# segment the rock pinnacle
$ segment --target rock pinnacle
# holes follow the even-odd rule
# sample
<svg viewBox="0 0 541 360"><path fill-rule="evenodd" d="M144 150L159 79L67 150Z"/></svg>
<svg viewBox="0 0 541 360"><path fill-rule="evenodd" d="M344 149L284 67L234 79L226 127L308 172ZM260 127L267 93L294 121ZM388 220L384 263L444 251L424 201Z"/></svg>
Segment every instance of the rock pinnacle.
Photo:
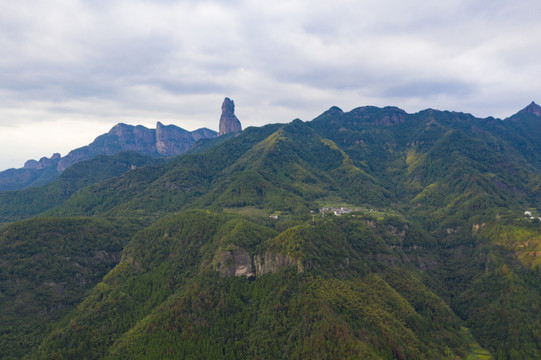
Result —
<svg viewBox="0 0 541 360"><path fill-rule="evenodd" d="M228 98L225 98L221 108L222 112L220 119L219 127L219 131L218 135L224 135L233 132L242 132L242 127L240 122L234 113L234 102Z"/></svg>

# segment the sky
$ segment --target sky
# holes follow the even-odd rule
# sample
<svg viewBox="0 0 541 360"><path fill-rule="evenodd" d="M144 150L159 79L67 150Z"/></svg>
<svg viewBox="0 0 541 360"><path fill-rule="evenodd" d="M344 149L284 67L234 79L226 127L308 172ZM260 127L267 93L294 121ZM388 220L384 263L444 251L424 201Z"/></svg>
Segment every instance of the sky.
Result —
<svg viewBox="0 0 541 360"><path fill-rule="evenodd" d="M338 106L345 111L361 106L397 106L411 113L430 108L471 113L476 116L506 118L534 101L541 102L541 3L537 0L453 0L449 1L421 0L274 0L185 1L163 0L0 0L0 170L22 167L25 161L59 152L63 157L71 150L88 144L119 122L153 128L158 121L191 130L203 127L217 130L221 104L226 96L235 101L237 116L244 127L287 122L297 118L308 122L332 106Z"/></svg>

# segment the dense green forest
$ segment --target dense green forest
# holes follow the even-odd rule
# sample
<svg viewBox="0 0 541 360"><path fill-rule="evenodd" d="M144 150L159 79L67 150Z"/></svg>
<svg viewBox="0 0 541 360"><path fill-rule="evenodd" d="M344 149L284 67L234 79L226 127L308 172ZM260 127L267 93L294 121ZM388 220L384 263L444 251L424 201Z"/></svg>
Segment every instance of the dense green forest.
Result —
<svg viewBox="0 0 541 360"><path fill-rule="evenodd" d="M23 190L8 192L0 192L0 224L30 217L36 215L61 204L77 191L89 185L98 183L112 177L117 177L128 171L148 164L161 162L162 160L156 159L133 152L122 152L112 156L99 155L90 160L77 163L67 169L55 180L41 187L33 187Z"/></svg>
<svg viewBox="0 0 541 360"><path fill-rule="evenodd" d="M133 153L104 156L76 164L51 183L40 187L0 194L0 358L13 359L449 359L536 359L541 357L541 145L541 118L522 112L506 120L476 118L468 114L427 110L411 115L397 108L361 107L346 113L334 106L314 120L247 128L238 135L203 141L182 156L158 161Z"/></svg>

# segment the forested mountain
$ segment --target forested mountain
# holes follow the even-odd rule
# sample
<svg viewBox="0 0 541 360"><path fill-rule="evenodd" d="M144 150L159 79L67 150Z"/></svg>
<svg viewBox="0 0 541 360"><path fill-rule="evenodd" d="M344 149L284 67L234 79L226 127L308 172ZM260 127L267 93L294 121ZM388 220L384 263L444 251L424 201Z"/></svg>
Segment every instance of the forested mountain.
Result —
<svg viewBox="0 0 541 360"><path fill-rule="evenodd" d="M78 190L112 177L118 177L126 172L148 164L159 163L163 161L133 152L121 152L111 156L100 155L88 160L77 163L68 168L55 180L45 185L16 191L0 192L0 224L30 217L61 204Z"/></svg>
<svg viewBox="0 0 541 360"><path fill-rule="evenodd" d="M5 224L0 231L0 358L59 359L203 359L365 359L535 359L541 357L541 140L541 108L533 103L507 120L477 118L468 114L428 109L411 115L398 108L361 107L346 113L334 106L314 120L247 128L239 134L205 141L183 155L158 163L128 152L117 158L103 156L67 169L59 180L30 192L5 192L0 199L0 213Z"/></svg>

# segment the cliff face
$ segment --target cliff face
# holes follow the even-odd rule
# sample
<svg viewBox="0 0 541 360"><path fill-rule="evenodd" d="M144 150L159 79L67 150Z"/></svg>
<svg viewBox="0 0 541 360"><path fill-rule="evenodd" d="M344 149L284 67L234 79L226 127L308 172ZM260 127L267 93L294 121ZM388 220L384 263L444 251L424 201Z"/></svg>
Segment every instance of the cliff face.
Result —
<svg viewBox="0 0 541 360"><path fill-rule="evenodd" d="M302 272L303 268L302 263L291 256L286 254L276 253L268 251L262 256L258 255L254 256L254 264L256 276L258 277L264 274L271 273L276 273L282 269L290 267L296 267L298 272Z"/></svg>
<svg viewBox="0 0 541 360"><path fill-rule="evenodd" d="M55 166L56 166L60 159L61 159L61 155L59 153L55 153L50 157L52 158L43 157L38 161L32 159L27 161L24 165L24 169L44 169L48 167Z"/></svg>
<svg viewBox="0 0 541 360"><path fill-rule="evenodd" d="M249 253L245 250L234 245L231 249L219 252L217 256L217 266L216 270L224 277L241 276L251 278L255 277L252 264L252 258Z"/></svg>
<svg viewBox="0 0 541 360"><path fill-rule="evenodd" d="M233 132L242 132L242 127L240 122L234 113L235 106L233 101L228 98L225 98L222 107L222 113L220 118L219 129L219 136L227 134Z"/></svg>
<svg viewBox="0 0 541 360"><path fill-rule="evenodd" d="M207 128L201 128L196 130L191 133L194 140L197 141L201 139L205 139L214 138L218 135L217 134L216 132Z"/></svg>
<svg viewBox="0 0 541 360"><path fill-rule="evenodd" d="M296 267L298 272L302 272L303 268L302 263L289 255L268 251L263 255L257 255L251 256L245 249L235 246L228 250L223 250L218 253L215 258L216 264L215 268L221 276L227 277L240 276L250 278L257 278L268 273L276 273L285 268L292 267Z"/></svg>
<svg viewBox="0 0 541 360"><path fill-rule="evenodd" d="M92 143L87 146L76 149L72 151L58 162L57 170L60 172L77 162L91 158L99 154L112 155L121 151L135 151L142 154L152 156L173 156L184 152L194 145L197 140L204 138L212 138L216 137L216 132L208 129L199 129L192 132L183 129L174 125L164 125L158 122L155 129L149 129L140 125L134 126L123 124L117 124L106 134L100 136Z"/></svg>
<svg viewBox="0 0 541 360"><path fill-rule="evenodd" d="M156 140L156 150L159 155L164 156L173 156L185 152L194 145L194 143L201 139L209 139L214 138L218 135L215 131L205 128L201 128L191 132L173 125L164 125L158 122L156 126L155 134Z"/></svg>

